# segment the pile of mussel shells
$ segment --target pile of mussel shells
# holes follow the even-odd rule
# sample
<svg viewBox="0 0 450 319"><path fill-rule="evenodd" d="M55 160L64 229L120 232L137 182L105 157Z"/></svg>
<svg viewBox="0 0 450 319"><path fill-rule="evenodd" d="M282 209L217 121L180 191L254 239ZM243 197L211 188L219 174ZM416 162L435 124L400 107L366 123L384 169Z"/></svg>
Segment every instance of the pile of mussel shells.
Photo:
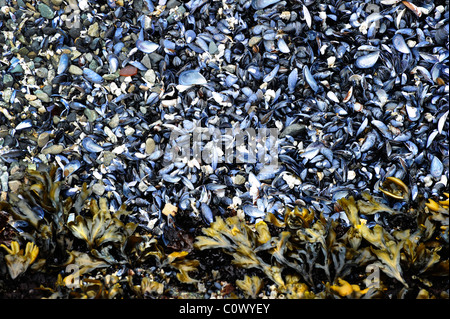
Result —
<svg viewBox="0 0 450 319"><path fill-rule="evenodd" d="M412 192L407 201L399 201L396 205L412 205L419 196L437 199L448 186L449 158L448 130L449 52L449 2L381 0L361 1L192 0L185 2L174 0L97 1L93 0L0 0L0 192L3 200L20 188L25 169L57 165L64 196L75 196L85 181L93 190L92 197L108 196L114 210L124 203L133 211L132 218L144 229L164 238L164 227L181 215L193 220L186 225L207 226L217 217L234 211L253 222L268 212L282 216L287 206L309 205L329 216L335 213L334 205L338 199L365 191L383 197L380 186L389 176L402 180ZM234 140L226 132L251 129L278 128L278 166L268 166L261 163L240 163L217 160L217 152L204 152L216 157L210 161L174 161L169 151L192 136L195 127L221 130L225 140ZM164 208L169 204L177 207L176 214L164 214ZM171 139L173 131L179 133L179 139ZM212 147L205 142L199 148Z"/></svg>

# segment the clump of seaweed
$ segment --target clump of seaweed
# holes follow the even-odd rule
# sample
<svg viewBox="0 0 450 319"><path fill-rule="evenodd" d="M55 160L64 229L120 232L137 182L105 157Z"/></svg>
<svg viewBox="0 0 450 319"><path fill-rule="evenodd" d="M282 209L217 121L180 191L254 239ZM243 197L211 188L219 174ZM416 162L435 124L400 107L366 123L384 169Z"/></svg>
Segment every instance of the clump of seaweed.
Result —
<svg viewBox="0 0 450 319"><path fill-rule="evenodd" d="M268 242L271 247L280 243L278 248L281 249L285 240L284 236L289 234L287 233L281 234L281 238L271 238L268 233L267 225L264 221L260 221L254 231L236 216L227 218L225 221L219 216L209 227L202 230L205 236L198 236L194 247L200 250L207 249L221 248L228 254L234 257L232 263L236 265L247 269L256 268L261 270L273 281L281 286L285 285L281 277L281 268L275 262L271 264L266 263L261 257L257 255L258 251L265 250Z"/></svg>
<svg viewBox="0 0 450 319"><path fill-rule="evenodd" d="M363 193L359 200L353 197L343 198L338 201L340 208L344 210L347 220L327 218L320 212L304 207L287 208L284 215L284 220L279 220L275 215L268 213L265 220L250 225L234 216L224 220L220 217L208 228L203 229L203 236L198 236L195 245L197 249L220 249L234 257L232 263L243 268L255 268L261 270L264 276L277 285L277 292L288 298L382 298L396 285L392 280L399 282L402 286L396 297L401 298L413 294L437 298L448 298L448 288L436 296L432 294L434 282L438 285L442 277L448 279L448 199L437 202L430 200L414 209L396 210L369 194ZM257 276L246 277L236 281L236 285L246 297L256 298L262 289L264 279ZM398 179L391 178L383 193L389 198L408 201L409 191L406 185ZM377 223L372 217L376 214L415 220L416 227L392 229L379 218ZM277 227L278 236L271 236L268 230L268 224ZM345 233L338 236L338 229L346 229Z"/></svg>
<svg viewBox="0 0 450 319"><path fill-rule="evenodd" d="M7 201L0 202L2 220L13 230L8 232L8 238L0 245L3 249L0 253L0 272L5 272L7 267L11 280L25 280L24 274L31 271L45 273L47 277L53 278L53 285L36 287L48 298L121 298L125 292L142 296L152 292L163 294L163 285L149 284L147 271L139 271L138 279L133 269L156 266L163 274L165 269L173 269L177 272L175 277L182 283L191 284L198 282L189 275L196 270L200 262L188 258L188 251L178 251L166 254L156 238L144 231L138 232L136 223L127 220L130 213L124 204L117 209L109 205L107 198L93 198L90 188L85 184L75 196L63 196L62 188L65 180L57 176L57 169L53 166L48 172L42 171L28 170L22 187L17 194L11 193ZM163 275L151 282L164 281L168 282L170 278ZM140 280L140 286L132 280ZM130 274L124 276L126 268ZM149 288L157 285L158 289ZM25 250L19 248L26 245Z"/></svg>
<svg viewBox="0 0 450 319"><path fill-rule="evenodd" d="M205 274L211 262L202 251L215 249L225 256L236 270L224 285L223 296L249 298L286 298L301 299L326 298L448 298L449 244L448 193L444 193L446 199L418 199L411 205L409 188L398 178L387 178L380 188L383 199L364 192L357 197L340 198L334 208L340 217L334 218L310 207L287 207L282 215L267 213L264 218L251 223L238 215L227 217L218 216L209 226L195 230L202 233L187 245L170 245L138 225L125 205L118 207L110 204L107 197L95 197L86 183L74 196L64 196L66 179L58 175L56 167L52 167L49 172L28 170L22 187L17 194L11 193L7 201L0 202L0 220L2 227L0 258L1 286L17 284L36 274L45 275L45 283L35 287L43 298L199 298L206 296L206 285L214 285L201 280L203 276L213 280L217 273Z"/></svg>
<svg viewBox="0 0 450 319"><path fill-rule="evenodd" d="M29 241L26 245L25 251L22 249L20 249L19 243L13 240L10 248L2 244L0 246L4 248L9 254L5 256L5 260L8 267L9 273L12 279L16 278L20 275L26 272L29 266L34 263L39 252L39 248Z"/></svg>

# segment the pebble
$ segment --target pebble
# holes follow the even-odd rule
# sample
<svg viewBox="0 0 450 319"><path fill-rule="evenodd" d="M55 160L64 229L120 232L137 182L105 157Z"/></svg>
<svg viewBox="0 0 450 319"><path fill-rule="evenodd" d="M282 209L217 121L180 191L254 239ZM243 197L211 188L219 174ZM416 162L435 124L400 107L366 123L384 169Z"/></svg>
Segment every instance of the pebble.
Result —
<svg viewBox="0 0 450 319"><path fill-rule="evenodd" d="M218 48L216 44L215 44L212 40L209 44L208 50L209 48L209 52L211 55L215 55L218 51Z"/></svg>
<svg viewBox="0 0 450 319"><path fill-rule="evenodd" d="M90 25L88 31L88 35L94 38L96 38L100 35L98 22L93 23L95 24Z"/></svg>
<svg viewBox="0 0 450 319"><path fill-rule="evenodd" d="M101 196L103 195L105 191L105 187L104 185L100 183L97 183L93 185L92 188L93 191L96 195Z"/></svg>
<svg viewBox="0 0 450 319"><path fill-rule="evenodd" d="M131 136L135 133L135 129L131 127L127 127L124 132L126 136Z"/></svg>
<svg viewBox="0 0 450 319"><path fill-rule="evenodd" d="M36 90L34 93L38 99L44 102L51 102L51 100L49 96L44 91L40 90Z"/></svg>
<svg viewBox="0 0 450 319"><path fill-rule="evenodd" d="M42 17L48 19L53 19L55 15L55 14L54 10L47 5L41 2L41 3L38 4L38 9Z"/></svg>
<svg viewBox="0 0 450 319"><path fill-rule="evenodd" d="M6 167L4 165L2 168L3 172L0 176L0 186L2 191L8 191L8 180L9 174Z"/></svg>
<svg viewBox="0 0 450 319"><path fill-rule="evenodd" d="M87 107L84 111L84 113L86 116L89 122L94 122L97 118L97 112L88 108Z"/></svg>
<svg viewBox="0 0 450 319"><path fill-rule="evenodd" d="M46 79L48 75L48 70L46 68L42 67L35 69L36 76L40 77L38 78Z"/></svg>
<svg viewBox="0 0 450 319"><path fill-rule="evenodd" d="M119 77L119 74L117 73L113 73L115 74L106 74L102 76L106 81L113 81Z"/></svg>
<svg viewBox="0 0 450 319"><path fill-rule="evenodd" d="M238 174L233 177L232 178L233 183L237 185L241 185L245 183L246 182L246 178L243 176Z"/></svg>
<svg viewBox="0 0 450 319"><path fill-rule="evenodd" d="M21 65L19 64L17 64L11 71L10 69L10 73L23 73L23 69Z"/></svg>
<svg viewBox="0 0 450 319"><path fill-rule="evenodd" d="M119 74L122 76L128 77L129 76L133 76L137 74L138 69L135 67L131 65L128 65L126 66L120 70Z"/></svg>
<svg viewBox="0 0 450 319"><path fill-rule="evenodd" d="M42 148L43 147L48 143L50 136L51 135L47 132L44 132L39 135L37 140L38 146Z"/></svg>
<svg viewBox="0 0 450 319"><path fill-rule="evenodd" d="M154 70L150 69L146 71L144 75L144 79L151 84L154 84L156 80L156 75Z"/></svg>
<svg viewBox="0 0 450 319"><path fill-rule="evenodd" d="M45 155L49 154L54 155L61 153L64 149L63 145L58 144L47 147L40 152Z"/></svg>
<svg viewBox="0 0 450 319"><path fill-rule="evenodd" d="M148 154L152 154L155 149L155 140L154 142L153 138L149 138L146 140L145 147L145 153Z"/></svg>
<svg viewBox="0 0 450 319"><path fill-rule="evenodd" d="M305 125L296 123L288 126L284 129L280 136L280 138L282 138L288 135L294 137L300 134L306 130L306 129Z"/></svg>
<svg viewBox="0 0 450 319"><path fill-rule="evenodd" d="M77 66L75 65L70 65L68 71L71 74L81 76L79 75L83 75L83 70Z"/></svg>
<svg viewBox="0 0 450 319"><path fill-rule="evenodd" d="M142 59L141 62L143 65L149 69L153 68L152 67L151 61L149 55L145 55Z"/></svg>
<svg viewBox="0 0 450 319"><path fill-rule="evenodd" d="M12 76L9 74L5 74L3 77L3 83L5 87L12 87L13 83L14 85L14 80Z"/></svg>
<svg viewBox="0 0 450 319"><path fill-rule="evenodd" d="M113 129L117 127L119 123L120 117L119 119L119 114L115 114L109 122L108 124L111 129Z"/></svg>
<svg viewBox="0 0 450 319"><path fill-rule="evenodd" d="M250 38L248 44L250 47L254 47L253 46L258 44L262 39L263 38L258 36L254 36Z"/></svg>
<svg viewBox="0 0 450 319"><path fill-rule="evenodd" d="M103 154L103 163L105 166L109 166L116 155L112 152L108 151L104 151Z"/></svg>
<svg viewBox="0 0 450 319"><path fill-rule="evenodd" d="M8 182L9 189L12 193L16 193L22 184L20 181L16 180L12 180Z"/></svg>

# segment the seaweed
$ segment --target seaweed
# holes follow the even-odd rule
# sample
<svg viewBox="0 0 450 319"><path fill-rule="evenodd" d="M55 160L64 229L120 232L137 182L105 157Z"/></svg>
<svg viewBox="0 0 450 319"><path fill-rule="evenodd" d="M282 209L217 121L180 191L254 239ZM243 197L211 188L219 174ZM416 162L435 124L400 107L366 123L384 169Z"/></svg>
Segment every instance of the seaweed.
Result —
<svg viewBox="0 0 450 319"><path fill-rule="evenodd" d="M0 247L3 247L8 253L5 257L6 264L8 267L9 273L12 279L16 278L20 275L26 272L29 267L36 259L39 253L39 248L35 245L29 241L26 245L25 251L22 249L20 249L19 242L13 241L10 248L2 244Z"/></svg>
<svg viewBox="0 0 450 319"><path fill-rule="evenodd" d="M436 277L449 275L444 273L448 268L448 200L437 202L430 200L414 209L407 205L403 210L393 209L368 193L363 193L358 200L352 196L338 200L339 207L345 211L349 225L342 219L334 220L311 208L302 207L286 208L283 220L279 220L275 215L268 213L264 221L260 220L253 226L235 216L224 220L219 216L209 227L202 230L204 236L198 236L194 246L198 249L220 249L234 257L232 263L246 269L255 268L262 270L269 280L276 284L279 293L300 298L381 298L385 293L386 287L393 283L388 278L402 284L404 288L400 290L399 297L431 287ZM388 231L388 225L383 223L382 219L375 223L367 218L376 214L403 215L416 221L417 226L410 229L393 229ZM245 296L255 297L263 279L246 276L235 283ZM409 191L404 183L396 179L391 179L390 192L387 196L396 200L409 200ZM278 236L271 236L267 230L275 227ZM338 237L336 231L344 226L346 229L345 233ZM355 270L360 274L357 281L352 274ZM374 281L374 269L378 278ZM421 296L429 296L422 291ZM442 297L447 295L444 291Z"/></svg>
<svg viewBox="0 0 450 319"><path fill-rule="evenodd" d="M67 197L63 196L66 179L58 177L54 167L49 172L27 171L22 188L0 204L3 231L0 246L0 270L9 282L20 282L30 275L40 273L45 275L47 284L36 288L47 298L121 298L204 297L206 290L204 277L215 280L221 276L204 250L218 251L220 260L228 262L222 296L247 298L276 297L303 299L316 298L448 298L448 287L441 288L443 284L448 283L449 253L448 193L444 193L445 200L419 197L414 205L409 204L409 190L401 180L389 179L383 185L385 199L366 193L339 199L333 208L346 218L332 218L316 208L304 206L287 206L280 217L268 212L263 219L248 219L240 215L225 217L217 215L209 226L196 228L194 233L174 224L174 234L182 233L196 239L188 245L176 245L141 228L125 205L114 208L105 197L94 197L90 188L85 183L75 196ZM178 216L168 216L169 220L176 224ZM401 226L395 225L395 220L407 220ZM391 202L404 202L392 209Z"/></svg>

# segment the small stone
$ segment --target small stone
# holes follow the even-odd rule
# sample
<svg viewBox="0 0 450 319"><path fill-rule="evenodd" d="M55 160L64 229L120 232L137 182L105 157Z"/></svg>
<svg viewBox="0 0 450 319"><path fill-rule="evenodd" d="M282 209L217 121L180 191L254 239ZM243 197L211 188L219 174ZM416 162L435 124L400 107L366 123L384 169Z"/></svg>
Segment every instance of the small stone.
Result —
<svg viewBox="0 0 450 319"><path fill-rule="evenodd" d="M4 86L8 87L12 87L13 83L14 85L14 80L12 76L9 74L5 74L3 77L3 82Z"/></svg>
<svg viewBox="0 0 450 319"><path fill-rule="evenodd" d="M38 9L42 17L48 19L53 19L55 15L55 14L54 10L50 8L50 7L43 3L39 3L38 5Z"/></svg>
<svg viewBox="0 0 450 319"><path fill-rule="evenodd" d="M138 69L135 67L131 65L128 65L126 66L120 70L119 74L122 76L128 77L129 76L133 76L137 74Z"/></svg>
<svg viewBox="0 0 450 319"><path fill-rule="evenodd" d="M19 64L17 64L11 71L10 69L10 73L23 73L23 69L21 65Z"/></svg>
<svg viewBox="0 0 450 319"><path fill-rule="evenodd" d="M105 166L109 166L116 155L112 152L108 151L104 151L103 154L103 163Z"/></svg>
<svg viewBox="0 0 450 319"><path fill-rule="evenodd" d="M146 141L145 146L145 153L148 154L152 154L155 149L155 142L152 138L148 138Z"/></svg>
<svg viewBox="0 0 450 319"><path fill-rule="evenodd" d="M66 121L70 123L73 122L77 121L77 116L76 112L72 112L68 114L66 118Z"/></svg>
<svg viewBox="0 0 450 319"><path fill-rule="evenodd" d="M208 49L210 54L213 55L217 53L218 52L218 48L216 44L212 41L209 43L209 47Z"/></svg>
<svg viewBox="0 0 450 319"><path fill-rule="evenodd" d="M68 71L71 74L76 75L80 76L78 75L83 75L83 70L77 66L75 65L70 65Z"/></svg>
<svg viewBox="0 0 450 319"><path fill-rule="evenodd" d="M154 84L156 80L156 75L154 70L150 69L146 71L144 75L144 79L151 84Z"/></svg>
<svg viewBox="0 0 450 319"><path fill-rule="evenodd" d="M19 52L18 52L21 56L25 56L28 55L29 51L26 47L21 47L23 48L19 49Z"/></svg>
<svg viewBox="0 0 450 319"><path fill-rule="evenodd" d="M31 100L29 101L29 105L35 107L35 108L39 108L43 106L42 101L36 98L37 99Z"/></svg>
<svg viewBox="0 0 450 319"><path fill-rule="evenodd" d="M42 150L41 153L45 155L50 154L55 155L61 153L64 149L64 147L62 145L58 144L57 145L53 145Z"/></svg>
<svg viewBox="0 0 450 319"><path fill-rule="evenodd" d="M97 61L93 59L93 60L90 61L89 65L89 69L90 69L95 72L96 72L96 71L99 66L98 62Z"/></svg>
<svg viewBox="0 0 450 319"><path fill-rule="evenodd" d="M169 203L166 203L162 211L163 214L167 216L172 215L170 216L175 216L176 213L178 209L177 206L175 206Z"/></svg>
<svg viewBox="0 0 450 319"><path fill-rule="evenodd" d="M48 75L48 70L46 68L42 67L41 67L37 69L36 68L35 74L36 72L36 76L40 77L38 78L46 79Z"/></svg>
<svg viewBox="0 0 450 319"><path fill-rule="evenodd" d="M38 146L42 148L43 147L48 143L50 136L51 135L47 132L42 132L38 137L38 141L37 139Z"/></svg>
<svg viewBox="0 0 450 319"><path fill-rule="evenodd" d="M154 53L149 54L149 57L152 63L156 65L157 65L157 63L163 59L164 59L164 56L161 55L157 53L153 52Z"/></svg>
<svg viewBox="0 0 450 319"><path fill-rule="evenodd" d="M51 96L53 93L53 89L52 85L45 85L42 87L42 91L48 95L49 96Z"/></svg>
<svg viewBox="0 0 450 319"><path fill-rule="evenodd" d="M17 192L22 184L19 180L12 180L8 182L8 186L10 191L13 193L17 193Z"/></svg>
<svg viewBox="0 0 450 319"><path fill-rule="evenodd" d="M100 33L99 31L99 27L98 22L93 23L95 24L90 25L88 31L88 35L94 38L98 37Z"/></svg>
<svg viewBox="0 0 450 319"><path fill-rule="evenodd" d="M62 4L63 0L51 0L51 1L54 5L59 6Z"/></svg>
<svg viewBox="0 0 450 319"><path fill-rule="evenodd" d="M109 122L108 124L111 129L112 129L116 128L119 124L119 119L120 121L119 114L115 114Z"/></svg>
<svg viewBox="0 0 450 319"><path fill-rule="evenodd" d="M92 190L96 195L101 196L104 194L105 190L105 186L103 184L97 183L92 186Z"/></svg>
<svg viewBox="0 0 450 319"><path fill-rule="evenodd" d="M176 8L177 7L181 5L181 3L179 1L175 0L169 0L166 5L168 9Z"/></svg>
<svg viewBox="0 0 450 319"><path fill-rule="evenodd" d="M75 39L79 37L81 32L81 28L80 28L72 27L74 28L70 28L68 32L69 36L73 39Z"/></svg>
<svg viewBox="0 0 450 319"><path fill-rule="evenodd" d="M57 125L60 121L61 120L58 116L54 115L53 117L53 121L54 125Z"/></svg>
<svg viewBox="0 0 450 319"><path fill-rule="evenodd" d="M97 118L97 112L94 110L93 110L86 108L85 110L84 108L84 113L86 116L89 122L94 122Z"/></svg>
<svg viewBox="0 0 450 319"><path fill-rule="evenodd" d="M355 171L351 170L348 170L347 177L347 179L351 181L352 180L356 177L356 175Z"/></svg>
<svg viewBox="0 0 450 319"><path fill-rule="evenodd" d="M240 175L235 175L232 179L234 184L239 185L244 184L246 180L244 176Z"/></svg>
<svg viewBox="0 0 450 319"><path fill-rule="evenodd" d="M9 173L6 171L4 171L0 176L0 189L4 191L8 191L8 181Z"/></svg>
<svg viewBox="0 0 450 319"><path fill-rule="evenodd" d="M131 136L135 133L135 129L131 127L127 127L124 132L126 136Z"/></svg>
<svg viewBox="0 0 450 319"><path fill-rule="evenodd" d="M38 98L34 95L30 94L25 94L25 99L27 99L27 101L33 101L37 99Z"/></svg>
<svg viewBox="0 0 450 319"><path fill-rule="evenodd" d="M143 193L148 189L148 185L145 182L141 181L138 185L138 189Z"/></svg>
<svg viewBox="0 0 450 319"><path fill-rule="evenodd" d="M141 62L143 65L149 69L151 69L152 65L151 66L151 61L149 55L146 54L142 59Z"/></svg>
<svg viewBox="0 0 450 319"><path fill-rule="evenodd" d="M44 91L40 90L36 90L34 93L37 97L40 100L44 102L51 102L51 100L49 96Z"/></svg>
<svg viewBox="0 0 450 319"><path fill-rule="evenodd" d="M119 74L115 73L111 74L105 74L102 76L104 80L109 81L113 81L119 77Z"/></svg>

